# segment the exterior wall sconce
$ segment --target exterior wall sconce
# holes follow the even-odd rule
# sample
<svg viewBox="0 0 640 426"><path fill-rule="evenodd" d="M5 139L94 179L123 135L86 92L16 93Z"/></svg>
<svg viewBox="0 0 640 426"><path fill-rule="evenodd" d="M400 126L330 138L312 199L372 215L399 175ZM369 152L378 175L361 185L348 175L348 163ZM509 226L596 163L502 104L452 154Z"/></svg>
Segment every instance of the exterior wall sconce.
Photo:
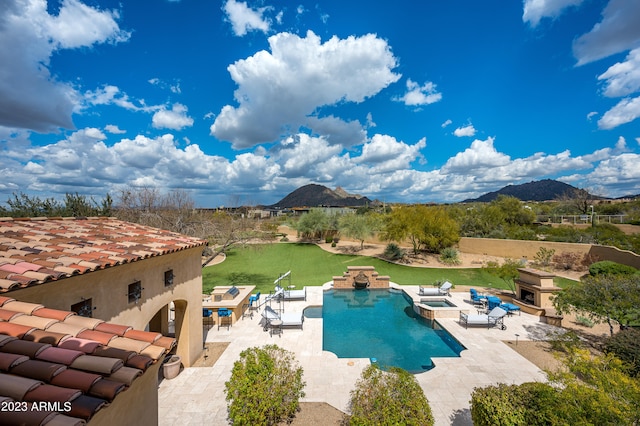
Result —
<svg viewBox="0 0 640 426"><path fill-rule="evenodd" d="M93 317L92 312L97 308L92 305L92 298L85 299L84 297L81 297L81 302L76 303L71 306L71 311L76 312L80 316L91 318Z"/></svg>
<svg viewBox="0 0 640 426"><path fill-rule="evenodd" d="M141 284L140 280L128 285L128 292L127 294L129 303L133 303L138 304L138 301L141 299L142 295L142 290L145 290L144 289L141 285Z"/></svg>
<svg viewBox="0 0 640 426"><path fill-rule="evenodd" d="M174 283L174 274L172 269L170 269L164 272L164 285L165 287L169 287L173 285Z"/></svg>

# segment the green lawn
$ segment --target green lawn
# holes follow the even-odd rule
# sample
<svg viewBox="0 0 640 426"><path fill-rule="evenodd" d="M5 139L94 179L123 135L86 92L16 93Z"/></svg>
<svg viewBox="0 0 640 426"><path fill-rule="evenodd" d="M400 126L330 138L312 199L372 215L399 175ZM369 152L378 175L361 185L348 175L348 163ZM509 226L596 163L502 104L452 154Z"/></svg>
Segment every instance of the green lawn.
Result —
<svg viewBox="0 0 640 426"><path fill-rule="evenodd" d="M500 279L479 268L467 269L451 269L419 268L392 264L376 258L329 253L312 244L282 243L255 245L234 249L227 253L227 259L219 265L203 268L203 285L204 293L209 293L216 285L257 285L257 291L267 294L274 289L273 283L281 274L291 270L292 282L299 290L304 286L317 286L329 281L336 275L341 275L346 271L348 266L374 266L379 274L390 276L391 281L401 284L430 284L438 280L449 280L455 285L464 285L482 287L507 288L506 284ZM567 283L557 282L561 286Z"/></svg>

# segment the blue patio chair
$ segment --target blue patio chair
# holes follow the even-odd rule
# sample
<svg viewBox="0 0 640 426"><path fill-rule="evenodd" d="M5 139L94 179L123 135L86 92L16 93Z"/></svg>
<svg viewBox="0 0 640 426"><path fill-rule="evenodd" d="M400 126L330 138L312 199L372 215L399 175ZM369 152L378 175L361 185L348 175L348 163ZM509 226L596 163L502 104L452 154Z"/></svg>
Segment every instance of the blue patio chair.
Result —
<svg viewBox="0 0 640 426"><path fill-rule="evenodd" d="M471 300L474 305L484 305L487 301L487 297L483 295L480 295L475 289L471 288L470 290L470 294Z"/></svg>
<svg viewBox="0 0 640 426"><path fill-rule="evenodd" d="M259 302L259 301L261 294L262 293L258 292L255 294L250 295L249 299L249 303L250 307L254 305L252 304Z"/></svg>
<svg viewBox="0 0 640 426"><path fill-rule="evenodd" d="M511 303L505 303L499 298L495 296L487 296L488 306L488 310L491 310L496 307L500 307L504 310L510 315L514 312L521 312L519 307Z"/></svg>
<svg viewBox="0 0 640 426"><path fill-rule="evenodd" d="M218 331L219 329L223 319L224 317L227 324L228 330L232 323L232 311L227 308L219 308L217 312L218 318Z"/></svg>

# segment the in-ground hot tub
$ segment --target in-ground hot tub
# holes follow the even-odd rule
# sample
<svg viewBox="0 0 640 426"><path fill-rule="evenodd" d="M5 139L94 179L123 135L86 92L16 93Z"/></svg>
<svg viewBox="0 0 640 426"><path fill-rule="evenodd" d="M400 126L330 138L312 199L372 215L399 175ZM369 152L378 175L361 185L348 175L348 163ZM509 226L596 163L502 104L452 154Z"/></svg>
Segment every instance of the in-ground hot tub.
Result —
<svg viewBox="0 0 640 426"><path fill-rule="evenodd" d="M414 303L414 310L421 316L428 319L445 318L458 318L460 313L461 309L448 299L440 297L430 297L428 298L421 298L419 303Z"/></svg>

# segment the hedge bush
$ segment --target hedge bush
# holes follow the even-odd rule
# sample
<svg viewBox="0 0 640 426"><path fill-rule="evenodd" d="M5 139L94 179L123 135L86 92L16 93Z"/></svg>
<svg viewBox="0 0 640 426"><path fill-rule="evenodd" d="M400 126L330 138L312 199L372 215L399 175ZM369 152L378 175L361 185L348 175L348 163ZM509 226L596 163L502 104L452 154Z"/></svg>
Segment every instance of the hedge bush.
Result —
<svg viewBox="0 0 640 426"><path fill-rule="evenodd" d="M386 247L384 252L383 253L383 257L389 260L395 261L398 260L402 259L405 255L405 251L398 246L397 244L393 243L389 243Z"/></svg>
<svg viewBox="0 0 640 426"><path fill-rule="evenodd" d="M632 275L638 273L638 269L631 266L625 265L611 261L602 261L591 264L589 268L589 272L591 276L604 275Z"/></svg>
<svg viewBox="0 0 640 426"><path fill-rule="evenodd" d="M422 389L413 375L402 369L394 367L387 372L381 370L373 364L363 370L361 377L356 384L355 389L351 391L350 407L351 415L346 417L343 424L348 425L374 426L381 425L404 425L429 426L434 424L431 409Z"/></svg>
<svg viewBox="0 0 640 426"><path fill-rule="evenodd" d="M273 345L267 345L261 348L254 347L244 350L240 355L240 359L234 363L230 380L225 383L225 388L229 420L234 425L275 425L283 421L288 421L292 419L299 408L299 399L305 396L303 390L305 383L302 379L303 371L295 359L293 353Z"/></svg>
<svg viewBox="0 0 640 426"><path fill-rule="evenodd" d="M607 352L612 353L618 358L626 363L630 368L630 374L636 377L640 377L640 329L634 328L627 328L615 334L609 338L605 344L604 349Z"/></svg>

